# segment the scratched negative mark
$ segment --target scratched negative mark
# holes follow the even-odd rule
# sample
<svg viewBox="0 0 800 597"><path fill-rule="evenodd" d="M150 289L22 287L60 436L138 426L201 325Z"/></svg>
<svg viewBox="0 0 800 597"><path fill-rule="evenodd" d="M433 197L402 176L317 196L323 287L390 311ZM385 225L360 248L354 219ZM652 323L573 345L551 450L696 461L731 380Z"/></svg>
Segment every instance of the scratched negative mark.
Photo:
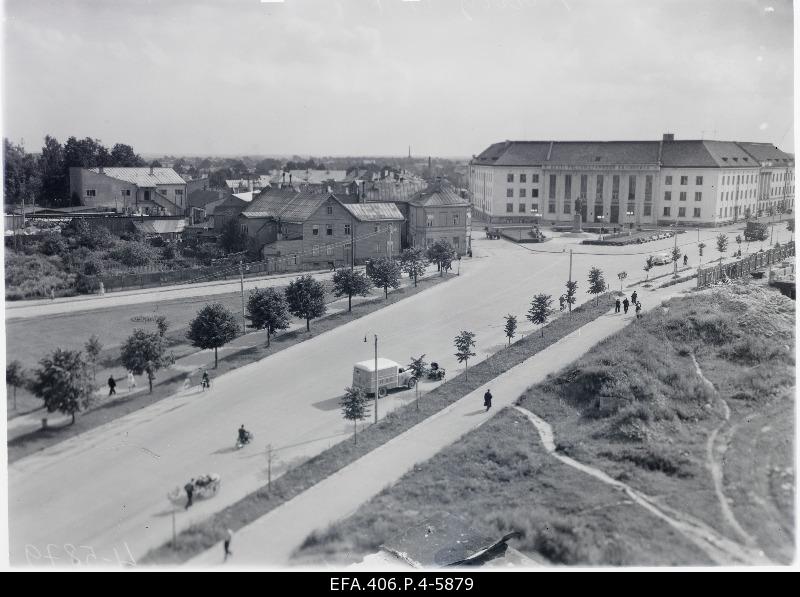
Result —
<svg viewBox="0 0 800 597"><path fill-rule="evenodd" d="M145 447L129 442L125 441L120 444L124 446L130 446L136 448L157 459L161 457L160 455Z"/></svg>

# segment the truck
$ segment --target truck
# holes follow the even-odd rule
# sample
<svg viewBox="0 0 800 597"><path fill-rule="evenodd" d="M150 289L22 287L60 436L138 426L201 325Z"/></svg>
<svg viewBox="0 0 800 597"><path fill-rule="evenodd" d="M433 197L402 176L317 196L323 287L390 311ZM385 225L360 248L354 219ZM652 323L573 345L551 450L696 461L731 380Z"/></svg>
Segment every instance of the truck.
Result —
<svg viewBox="0 0 800 597"><path fill-rule="evenodd" d="M666 265L671 263L672 259L671 254L666 252L662 252L664 253L659 253L652 255L654 265Z"/></svg>
<svg viewBox="0 0 800 597"><path fill-rule="evenodd" d="M383 358L377 358L378 391L379 397L385 396L389 390L397 388L406 388L410 389L415 387L417 380L412 371L404 369L397 363L389 359ZM374 396L375 388L376 360L371 359L363 362L355 363L353 371L353 387L362 389L366 394Z"/></svg>

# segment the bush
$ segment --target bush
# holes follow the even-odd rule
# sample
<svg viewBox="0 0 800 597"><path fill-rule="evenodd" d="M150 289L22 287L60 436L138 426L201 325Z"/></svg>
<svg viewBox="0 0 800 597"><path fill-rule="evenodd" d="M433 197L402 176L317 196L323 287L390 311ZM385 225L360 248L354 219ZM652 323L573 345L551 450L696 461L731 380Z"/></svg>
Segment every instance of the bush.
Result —
<svg viewBox="0 0 800 597"><path fill-rule="evenodd" d="M77 292L81 294L91 294L99 291L100 279L97 275L87 275L82 273L77 275L76 286Z"/></svg>
<svg viewBox="0 0 800 597"><path fill-rule="evenodd" d="M65 238L60 233L48 233L43 238L39 246L39 251L46 256L51 256L55 255L60 256L68 251L68 244Z"/></svg>
<svg viewBox="0 0 800 597"><path fill-rule="evenodd" d="M73 288L75 281L75 275L67 271L62 260L58 256L28 255L22 254L12 251L6 251L5 260L5 275L6 299L13 300L49 297L51 289L60 294Z"/></svg>
<svg viewBox="0 0 800 597"><path fill-rule="evenodd" d="M163 247L161 254L162 259L169 260L173 260L177 257L177 252L173 244L168 244Z"/></svg>
<svg viewBox="0 0 800 597"><path fill-rule="evenodd" d="M116 247L109 253L109 257L129 267L145 266L157 260L158 252L156 249L145 243L137 241L132 241L121 244Z"/></svg>
<svg viewBox="0 0 800 597"><path fill-rule="evenodd" d="M564 522L557 521L537 531L534 540L534 549L553 563L573 565L586 560L586 555L581 547L582 541L576 528Z"/></svg>
<svg viewBox="0 0 800 597"><path fill-rule="evenodd" d="M109 248L113 246L115 241L115 237L108 229L101 225L96 224L92 225L87 220L74 218L69 224L62 229L62 234L77 246L85 247L92 250Z"/></svg>

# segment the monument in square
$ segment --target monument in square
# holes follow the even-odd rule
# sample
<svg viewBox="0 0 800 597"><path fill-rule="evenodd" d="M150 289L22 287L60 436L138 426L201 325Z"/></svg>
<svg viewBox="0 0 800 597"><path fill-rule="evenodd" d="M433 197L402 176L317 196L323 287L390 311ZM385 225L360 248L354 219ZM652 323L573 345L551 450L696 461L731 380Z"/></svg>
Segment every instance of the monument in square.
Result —
<svg viewBox="0 0 800 597"><path fill-rule="evenodd" d="M572 233L582 233L582 217L581 213L582 207L582 203L580 198L575 200L575 207L573 220L573 224Z"/></svg>

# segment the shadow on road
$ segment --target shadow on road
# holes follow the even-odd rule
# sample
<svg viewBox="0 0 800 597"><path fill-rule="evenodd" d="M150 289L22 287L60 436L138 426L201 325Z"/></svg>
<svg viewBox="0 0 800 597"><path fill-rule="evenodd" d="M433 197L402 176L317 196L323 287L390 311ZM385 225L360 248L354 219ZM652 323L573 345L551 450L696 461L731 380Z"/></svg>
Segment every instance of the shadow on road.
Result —
<svg viewBox="0 0 800 597"><path fill-rule="evenodd" d="M332 398L318 402L312 404L313 407L323 411L331 411L339 409L340 407L341 396L337 396Z"/></svg>
<svg viewBox="0 0 800 597"><path fill-rule="evenodd" d="M215 451L210 454L213 455L222 455L227 454L234 453L238 451L236 447L234 446L230 446L228 447L222 448Z"/></svg>
<svg viewBox="0 0 800 597"><path fill-rule="evenodd" d="M474 416L478 415L483 414L486 412L485 409L481 409L471 412L465 414L465 416Z"/></svg>

